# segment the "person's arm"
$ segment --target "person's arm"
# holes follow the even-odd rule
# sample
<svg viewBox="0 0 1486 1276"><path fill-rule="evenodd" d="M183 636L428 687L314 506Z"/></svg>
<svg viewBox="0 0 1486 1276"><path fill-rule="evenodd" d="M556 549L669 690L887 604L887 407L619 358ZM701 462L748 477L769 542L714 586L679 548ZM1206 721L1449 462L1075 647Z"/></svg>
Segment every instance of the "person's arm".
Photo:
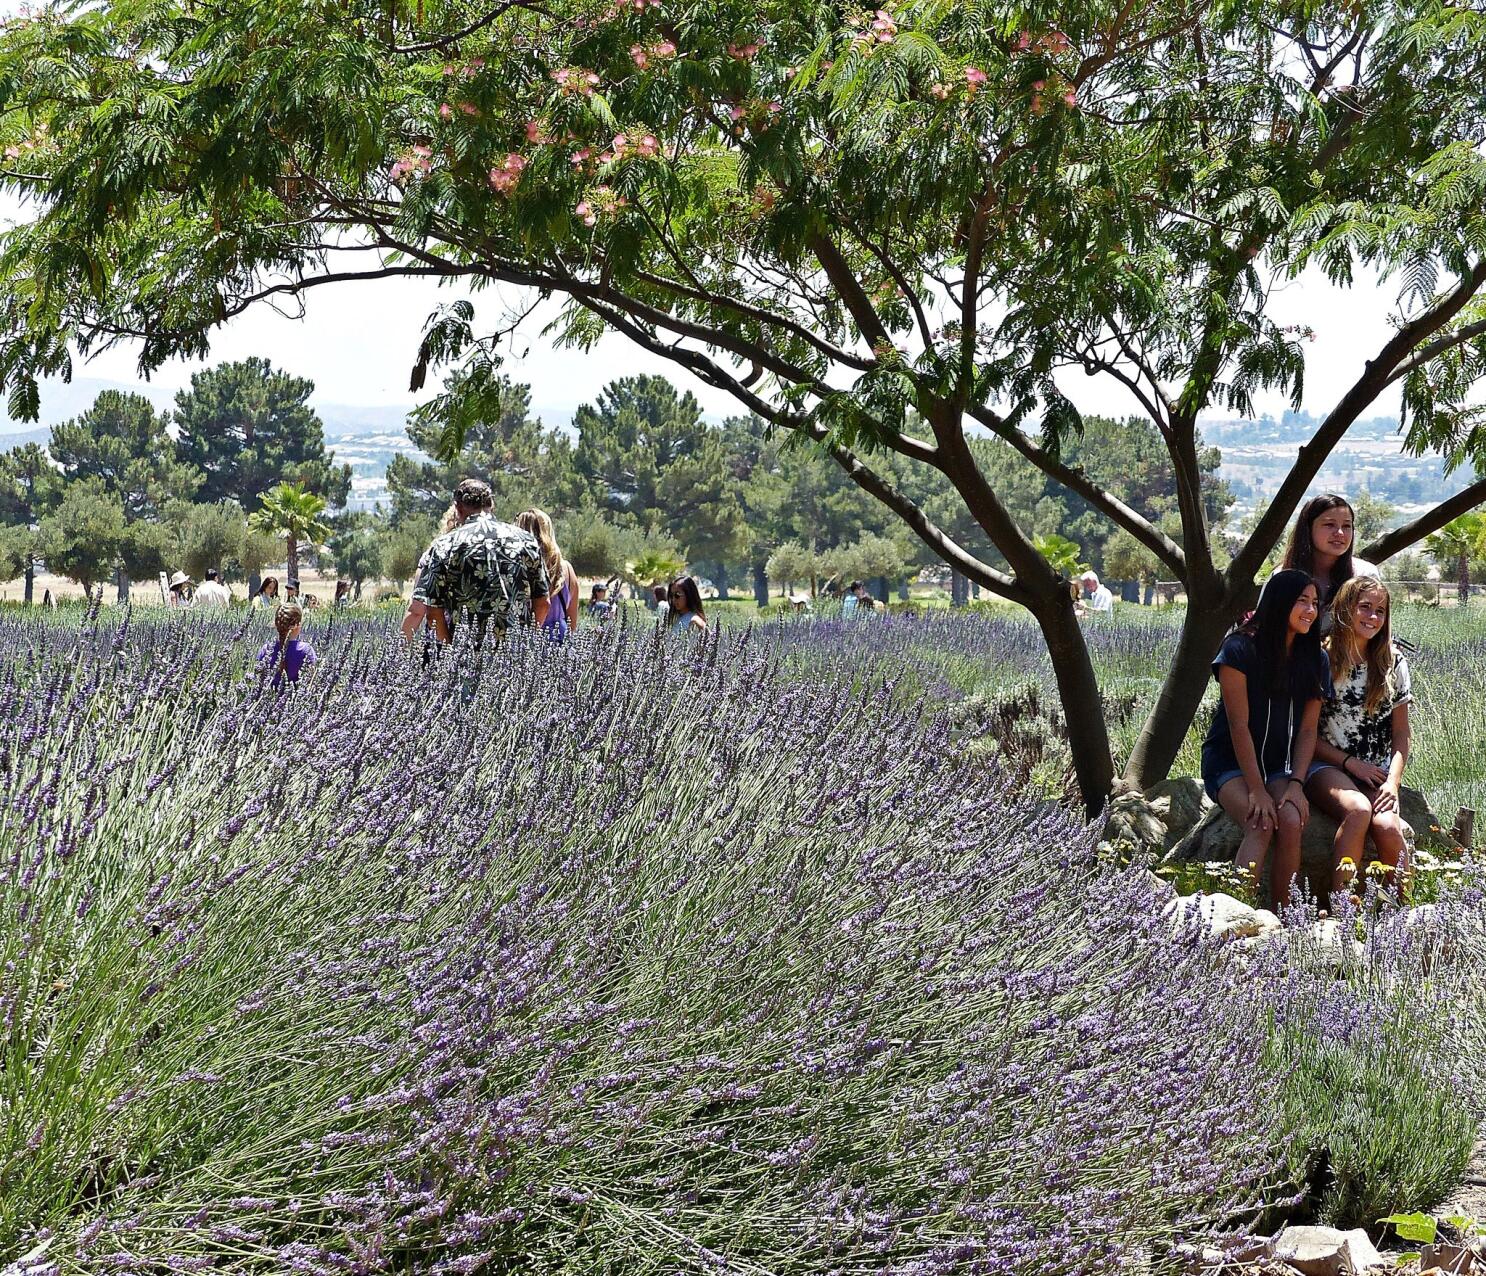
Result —
<svg viewBox="0 0 1486 1276"><path fill-rule="evenodd" d="M1409 701L1405 700L1394 705L1391 716L1392 753L1386 777L1379 787L1373 802L1373 810L1380 813L1398 809L1400 799L1399 793L1411 746L1411 725Z"/></svg>
<svg viewBox="0 0 1486 1276"><path fill-rule="evenodd" d="M1303 824L1309 817L1309 807L1304 782L1317 748L1319 719L1322 705L1320 697L1307 700L1291 757L1292 771L1282 802L1290 802L1295 806Z"/></svg>
<svg viewBox="0 0 1486 1276"><path fill-rule="evenodd" d="M400 628L401 634L410 644L414 641L429 611L427 604L415 599L408 603Z"/></svg>
<svg viewBox="0 0 1486 1276"><path fill-rule="evenodd" d="M568 586L568 603L567 607L568 623L570 631L576 631L579 621L580 601L578 591L578 582L576 572L571 565L565 561L564 564Z"/></svg>
<svg viewBox="0 0 1486 1276"><path fill-rule="evenodd" d="M1221 665L1217 676L1222 698L1222 707L1227 716L1235 757L1249 790L1248 805L1248 822L1271 828L1277 820L1274 803L1267 791L1248 724L1247 676L1240 670L1229 665Z"/></svg>
<svg viewBox="0 0 1486 1276"><path fill-rule="evenodd" d="M544 624L550 611L550 600L549 596L551 588L540 553L533 541L527 554L526 578L532 605L532 622L537 628Z"/></svg>

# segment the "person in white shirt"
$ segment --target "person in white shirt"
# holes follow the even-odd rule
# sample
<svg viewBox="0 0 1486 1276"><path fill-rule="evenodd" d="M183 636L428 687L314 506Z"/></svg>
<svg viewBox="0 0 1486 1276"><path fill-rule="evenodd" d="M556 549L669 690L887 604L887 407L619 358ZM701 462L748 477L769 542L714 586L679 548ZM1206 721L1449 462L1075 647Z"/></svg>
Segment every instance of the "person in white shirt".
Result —
<svg viewBox="0 0 1486 1276"><path fill-rule="evenodd" d="M221 583L217 569L207 569L203 583L196 589L192 601L192 606L224 608L230 605L231 599L230 591Z"/></svg>
<svg viewBox="0 0 1486 1276"><path fill-rule="evenodd" d="M1110 614L1113 609L1113 599L1110 590L1100 584L1097 574L1091 570L1082 574L1080 578L1083 596L1076 604L1076 610L1080 615L1093 614Z"/></svg>

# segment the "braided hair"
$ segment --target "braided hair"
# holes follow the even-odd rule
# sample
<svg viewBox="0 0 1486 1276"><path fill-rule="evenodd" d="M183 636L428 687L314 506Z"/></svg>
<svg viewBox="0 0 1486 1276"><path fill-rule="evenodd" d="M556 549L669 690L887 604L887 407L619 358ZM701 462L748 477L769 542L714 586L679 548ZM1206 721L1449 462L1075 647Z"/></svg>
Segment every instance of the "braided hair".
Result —
<svg viewBox="0 0 1486 1276"><path fill-rule="evenodd" d="M274 625L278 635L277 663L273 678L276 683L283 675L287 661L289 636L302 621L303 611L299 603L283 603L277 607L274 617Z"/></svg>

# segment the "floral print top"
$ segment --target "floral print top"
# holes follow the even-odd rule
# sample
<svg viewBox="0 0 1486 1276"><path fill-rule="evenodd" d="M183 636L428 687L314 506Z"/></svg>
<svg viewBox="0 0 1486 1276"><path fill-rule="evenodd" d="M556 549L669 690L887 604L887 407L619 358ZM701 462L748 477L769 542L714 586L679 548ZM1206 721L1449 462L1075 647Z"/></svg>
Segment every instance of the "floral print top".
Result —
<svg viewBox="0 0 1486 1276"><path fill-rule="evenodd" d="M1392 760L1392 710L1399 705L1413 703L1410 675L1406 659L1395 646L1391 697L1386 695L1383 703L1375 713L1369 714L1364 709L1368 668L1363 662L1335 682L1332 696L1323 706L1320 728L1320 736L1342 752L1386 769Z"/></svg>

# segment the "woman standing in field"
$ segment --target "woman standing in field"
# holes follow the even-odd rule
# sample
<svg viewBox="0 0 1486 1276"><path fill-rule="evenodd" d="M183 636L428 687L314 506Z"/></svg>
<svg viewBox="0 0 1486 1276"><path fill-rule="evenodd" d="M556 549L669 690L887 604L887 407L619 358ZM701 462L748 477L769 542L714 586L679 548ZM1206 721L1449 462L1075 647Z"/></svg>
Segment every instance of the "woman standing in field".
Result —
<svg viewBox="0 0 1486 1276"><path fill-rule="evenodd" d="M577 576L572 566L562 555L556 542L551 518L541 509L533 507L517 515L516 524L536 538L551 589L548 596L549 608L540 628L553 640L560 642L577 629L579 602Z"/></svg>
<svg viewBox="0 0 1486 1276"><path fill-rule="evenodd" d="M1235 859L1258 886L1272 840L1275 844L1271 875L1271 901L1277 909L1288 902L1300 862L1300 837L1309 815L1304 783L1312 773L1321 706L1331 691L1330 670L1316 631L1320 595L1314 582L1303 572L1283 569L1266 582L1253 617L1225 640L1212 666L1222 694L1202 748L1202 776L1206 791L1245 831Z"/></svg>
<svg viewBox="0 0 1486 1276"><path fill-rule="evenodd" d="M1307 783L1307 791L1317 806L1337 820L1332 890L1346 890L1363 858L1369 832L1388 882L1392 882L1405 850L1399 791L1410 748L1411 681L1406 659L1391 640L1390 593L1381 581L1358 575L1343 584L1333 602L1334 623L1327 646L1334 689L1322 712L1316 755L1320 767Z"/></svg>
<svg viewBox="0 0 1486 1276"><path fill-rule="evenodd" d="M305 671L312 668L317 660L313 646L301 639L302 609L297 603L285 603L278 607L273 617L278 639L267 642L258 653L258 663L266 676L270 676L271 686L276 690L283 688L286 683L297 685Z"/></svg>
<svg viewBox="0 0 1486 1276"><path fill-rule="evenodd" d="M672 633L687 633L706 630L707 624L699 588L694 578L688 575L677 578L670 584L667 595L669 607L667 622Z"/></svg>
<svg viewBox="0 0 1486 1276"><path fill-rule="evenodd" d="M250 607L257 609L276 606L279 589L279 583L276 577L268 576L262 579L258 591L253 594L249 601Z"/></svg>
<svg viewBox="0 0 1486 1276"><path fill-rule="evenodd" d="M1330 630L1332 601L1341 586L1355 576L1378 577L1378 570L1374 565L1354 556L1355 516L1349 502L1340 495L1329 493L1313 497L1300 509L1285 552L1282 568L1307 572L1317 584L1321 609L1319 632L1323 637Z"/></svg>

